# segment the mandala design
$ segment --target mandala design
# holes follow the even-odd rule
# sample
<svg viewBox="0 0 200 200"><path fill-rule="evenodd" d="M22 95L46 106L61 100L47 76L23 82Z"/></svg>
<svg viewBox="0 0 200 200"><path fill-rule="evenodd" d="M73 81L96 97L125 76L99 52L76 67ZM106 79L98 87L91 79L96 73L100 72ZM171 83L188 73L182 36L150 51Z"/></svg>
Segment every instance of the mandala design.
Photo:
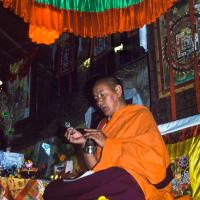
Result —
<svg viewBox="0 0 200 200"><path fill-rule="evenodd" d="M199 20L197 20L198 22L195 27L197 31L195 34L195 39L193 39L191 25L189 14L182 16L179 18L174 22L172 22L172 24L170 28L170 32L171 50L170 48L171 60L173 69L179 73L185 73L193 71L194 59L195 56L199 56L200 52L199 48L200 44L199 39L200 41L200 24ZM165 37L164 45L162 49L162 53L164 62L168 67L169 65L169 57L167 53L167 37Z"/></svg>

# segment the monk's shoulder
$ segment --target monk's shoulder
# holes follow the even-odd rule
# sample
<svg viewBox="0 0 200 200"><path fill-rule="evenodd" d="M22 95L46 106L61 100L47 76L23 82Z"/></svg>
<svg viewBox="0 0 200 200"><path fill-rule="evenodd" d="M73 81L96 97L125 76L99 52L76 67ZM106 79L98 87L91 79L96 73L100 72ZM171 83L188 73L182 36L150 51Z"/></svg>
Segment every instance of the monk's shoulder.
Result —
<svg viewBox="0 0 200 200"><path fill-rule="evenodd" d="M144 118L152 118L152 115L150 111L147 107L140 105L128 105L127 112L123 114L127 117L125 118L130 119L131 117L133 121L134 120Z"/></svg>
<svg viewBox="0 0 200 200"><path fill-rule="evenodd" d="M132 104L134 105L129 105L129 110L134 113L139 113L137 114L142 113L149 113L150 112L148 108L142 105Z"/></svg>

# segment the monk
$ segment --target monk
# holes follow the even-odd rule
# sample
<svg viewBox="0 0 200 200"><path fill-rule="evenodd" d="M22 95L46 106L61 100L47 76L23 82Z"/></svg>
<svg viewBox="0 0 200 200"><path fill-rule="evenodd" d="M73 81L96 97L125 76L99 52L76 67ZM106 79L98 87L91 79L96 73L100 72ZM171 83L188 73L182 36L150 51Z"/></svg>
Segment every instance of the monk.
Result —
<svg viewBox="0 0 200 200"><path fill-rule="evenodd" d="M97 153L93 154L83 153L87 166L95 173L87 177L83 178L70 184L63 185L60 180L50 186L50 189L45 192L46 199L50 199L47 193L55 193L58 185L59 185L59 191L63 190L67 191L64 196L69 195L67 199L97 199L98 195L103 194L108 199L121 200L125 199L142 200L168 200L173 199L171 193L171 185L172 175L170 167L170 160L167 150L151 113L146 107L137 105L127 105L124 99L123 87L120 81L114 77L101 77L94 83L93 90L93 96L97 105L108 119L106 123L100 122L98 129L85 129L86 133L83 135L75 129L69 129L66 134L67 139L72 143L78 144L83 148L87 138L93 139L98 146ZM76 194L69 194L73 189L76 190ZM83 198L77 194L80 190ZM94 191L97 196L93 196L91 191ZM91 186L84 186L84 182L90 185ZM63 199L60 197L56 196L56 199ZM87 196L89 193L91 196Z"/></svg>

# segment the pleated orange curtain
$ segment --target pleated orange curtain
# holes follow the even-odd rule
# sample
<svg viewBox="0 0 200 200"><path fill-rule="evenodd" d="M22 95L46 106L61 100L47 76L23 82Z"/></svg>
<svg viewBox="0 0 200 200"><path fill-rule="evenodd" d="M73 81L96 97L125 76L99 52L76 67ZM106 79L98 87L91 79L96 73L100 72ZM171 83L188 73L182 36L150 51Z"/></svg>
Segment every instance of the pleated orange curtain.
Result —
<svg viewBox="0 0 200 200"><path fill-rule="evenodd" d="M25 22L30 22L29 35L33 42L39 43L50 44L54 42L59 36L61 34L66 31L78 36L91 38L96 37L104 37L110 34L117 32L130 31L136 28L142 27L144 24L148 24L154 21L163 13L172 6L175 0L150 0L136 1L136 4L131 5L127 7L117 8L112 8L98 12L84 12L77 10L69 10L61 9L50 4L38 3L33 0L32 1L24 0L2 0L4 7L10 8L12 10L18 15L23 18Z"/></svg>

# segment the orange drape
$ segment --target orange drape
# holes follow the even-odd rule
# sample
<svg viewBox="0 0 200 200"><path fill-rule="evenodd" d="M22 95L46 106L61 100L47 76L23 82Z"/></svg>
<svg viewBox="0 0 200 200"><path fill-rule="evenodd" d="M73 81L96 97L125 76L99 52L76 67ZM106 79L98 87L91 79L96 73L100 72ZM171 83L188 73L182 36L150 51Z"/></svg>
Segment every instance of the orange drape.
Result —
<svg viewBox="0 0 200 200"><path fill-rule="evenodd" d="M145 107L136 105L129 105L122 108L113 115L111 119L103 130L103 131L107 137L106 141L102 150L98 147L98 155L99 161L93 170L96 171L102 170L110 167L115 166L123 168L129 172L136 180L141 187L144 193L147 200L160 199L171 200L172 198L170 191L171 187L171 184L161 190L156 189L152 184L156 184L162 181L166 176L166 169L169 165L170 161L168 153L164 143L160 134L158 130L155 122L150 112ZM161 198L164 196L166 198Z"/></svg>
<svg viewBox="0 0 200 200"><path fill-rule="evenodd" d="M175 0L145 0L140 3L126 8L118 9L113 9L107 10L103 12L88 12L70 11L57 9L50 6L38 4L30 1L24 0L3 0L4 7L11 8L18 15L24 18L24 21L30 23L29 35L32 40L38 43L44 43L49 44L53 42L61 34L66 31L82 37L103 37L109 34L117 32L130 31L136 28L141 27L145 24L148 24L155 21L159 16L172 6Z"/></svg>

